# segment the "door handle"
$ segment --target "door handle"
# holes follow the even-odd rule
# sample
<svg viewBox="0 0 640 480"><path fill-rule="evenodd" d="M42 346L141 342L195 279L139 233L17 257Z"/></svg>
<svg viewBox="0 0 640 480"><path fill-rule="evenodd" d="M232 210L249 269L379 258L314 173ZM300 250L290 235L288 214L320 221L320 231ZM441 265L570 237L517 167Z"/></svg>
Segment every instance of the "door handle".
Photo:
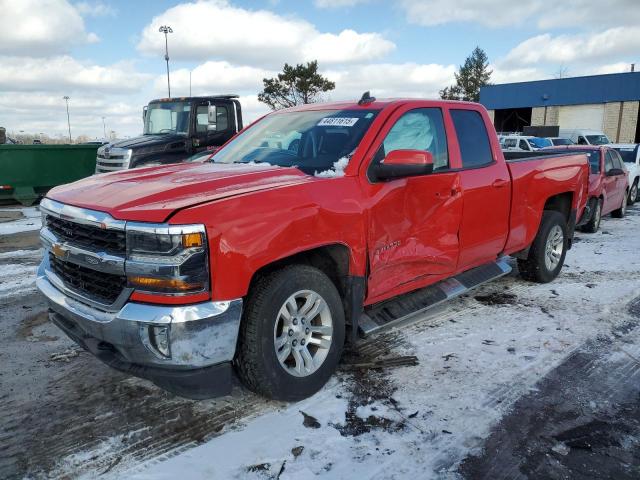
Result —
<svg viewBox="0 0 640 480"><path fill-rule="evenodd" d="M506 186L509 183L508 180L502 179L497 179L493 181L492 186L492 187L499 188Z"/></svg>

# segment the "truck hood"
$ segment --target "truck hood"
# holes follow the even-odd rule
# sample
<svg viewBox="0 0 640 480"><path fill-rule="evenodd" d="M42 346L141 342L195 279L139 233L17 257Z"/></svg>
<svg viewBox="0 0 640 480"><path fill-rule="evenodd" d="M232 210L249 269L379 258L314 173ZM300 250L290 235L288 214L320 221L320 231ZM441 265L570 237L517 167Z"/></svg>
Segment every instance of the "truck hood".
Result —
<svg viewBox="0 0 640 480"><path fill-rule="evenodd" d="M187 163L127 170L94 176L69 184L54 188L46 196L52 199L73 206L106 212L116 219L136 221L163 222L177 210L194 205L261 190L314 181L314 177L307 175L295 168L278 167L264 164L235 164Z"/></svg>
<svg viewBox="0 0 640 480"><path fill-rule="evenodd" d="M137 137L116 141L109 146L116 148L131 149L138 149L143 148L156 149L153 147L158 147L159 150L163 150L166 145L175 142L180 142L185 143L186 137L181 135L166 133L167 134L149 135L142 135Z"/></svg>

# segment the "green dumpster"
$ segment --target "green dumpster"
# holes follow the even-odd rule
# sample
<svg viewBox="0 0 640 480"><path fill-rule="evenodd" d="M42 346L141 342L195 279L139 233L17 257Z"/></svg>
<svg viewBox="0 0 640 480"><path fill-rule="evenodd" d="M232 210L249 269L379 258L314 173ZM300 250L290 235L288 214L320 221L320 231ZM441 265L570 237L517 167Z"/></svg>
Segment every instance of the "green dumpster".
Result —
<svg viewBox="0 0 640 480"><path fill-rule="evenodd" d="M31 205L51 188L55 186L72 182L90 176L95 172L96 156L98 145L0 145L0 202L17 201L25 205Z"/></svg>

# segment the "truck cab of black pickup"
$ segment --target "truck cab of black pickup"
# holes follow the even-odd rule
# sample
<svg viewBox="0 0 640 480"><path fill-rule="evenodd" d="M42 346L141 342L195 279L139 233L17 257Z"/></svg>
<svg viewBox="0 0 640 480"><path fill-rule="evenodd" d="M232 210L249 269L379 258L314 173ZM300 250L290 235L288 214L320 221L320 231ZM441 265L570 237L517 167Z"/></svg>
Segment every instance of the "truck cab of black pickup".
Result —
<svg viewBox="0 0 640 480"><path fill-rule="evenodd" d="M103 173L144 166L158 165L182 162L194 154L204 150L212 150L222 145L243 128L241 105L236 95L217 95L219 96L166 98L153 100L143 110L144 131L141 136L118 141L100 147L97 152L95 173Z"/></svg>

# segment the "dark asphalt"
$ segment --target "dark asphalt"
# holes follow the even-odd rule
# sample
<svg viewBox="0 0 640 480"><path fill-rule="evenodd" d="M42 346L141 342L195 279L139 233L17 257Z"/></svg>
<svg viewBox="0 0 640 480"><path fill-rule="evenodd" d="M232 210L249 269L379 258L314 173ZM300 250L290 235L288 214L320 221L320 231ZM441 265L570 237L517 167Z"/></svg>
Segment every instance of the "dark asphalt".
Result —
<svg viewBox="0 0 640 480"><path fill-rule="evenodd" d="M463 461L459 470L464 478L493 480L530 479L587 479L636 480L640 478L640 341L640 297L629 304L629 313L637 319L629 322L621 328L614 329L609 336L602 336L584 345L538 383L537 390L517 401L510 415L504 417L487 440L481 456L470 457Z"/></svg>

